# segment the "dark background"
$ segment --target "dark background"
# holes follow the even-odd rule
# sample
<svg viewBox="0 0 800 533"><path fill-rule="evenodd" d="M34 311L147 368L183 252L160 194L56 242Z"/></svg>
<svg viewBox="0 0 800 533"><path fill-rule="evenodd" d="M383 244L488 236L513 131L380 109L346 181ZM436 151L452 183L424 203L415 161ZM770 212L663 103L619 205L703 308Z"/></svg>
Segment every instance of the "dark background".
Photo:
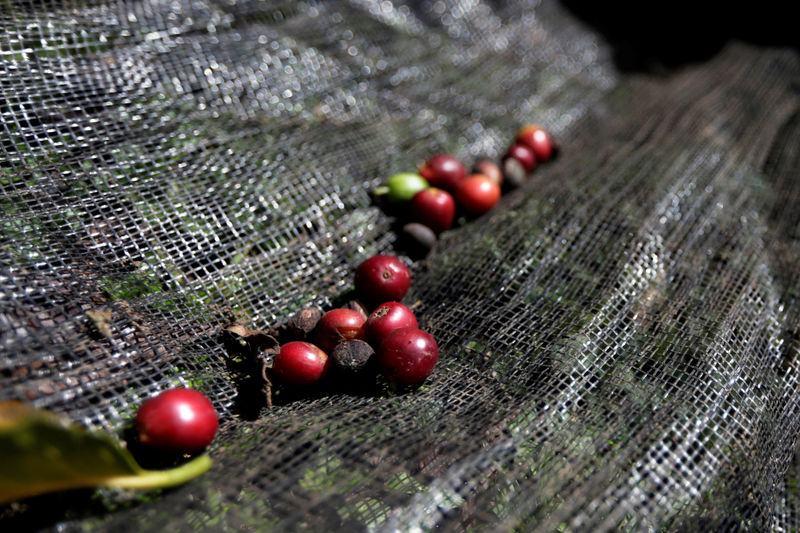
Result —
<svg viewBox="0 0 800 533"><path fill-rule="evenodd" d="M614 50L615 63L623 70L655 70L675 67L686 63L706 60L720 50L728 42L733 39L766 46L799 46L796 12L791 2L754 2L750 3L724 2L646 2L630 1L590 2L578 0L561 0L563 4L576 16L602 33Z"/></svg>

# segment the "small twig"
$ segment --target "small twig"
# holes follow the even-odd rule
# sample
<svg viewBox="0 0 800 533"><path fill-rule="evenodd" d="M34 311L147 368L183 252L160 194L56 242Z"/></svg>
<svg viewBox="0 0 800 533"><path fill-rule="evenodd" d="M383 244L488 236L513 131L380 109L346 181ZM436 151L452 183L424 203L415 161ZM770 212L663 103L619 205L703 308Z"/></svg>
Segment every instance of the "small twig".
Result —
<svg viewBox="0 0 800 533"><path fill-rule="evenodd" d="M263 379L265 383L262 389L265 396L267 407L270 411L272 408L272 385L270 380L267 374L267 359L262 360L262 367L261 374Z"/></svg>

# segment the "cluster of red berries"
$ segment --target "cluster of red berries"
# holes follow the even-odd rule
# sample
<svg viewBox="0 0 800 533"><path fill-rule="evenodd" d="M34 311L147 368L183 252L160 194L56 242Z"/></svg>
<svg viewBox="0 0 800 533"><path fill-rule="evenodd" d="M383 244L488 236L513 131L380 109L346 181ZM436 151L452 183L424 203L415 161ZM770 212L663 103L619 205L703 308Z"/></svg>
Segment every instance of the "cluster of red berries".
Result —
<svg viewBox="0 0 800 533"><path fill-rule="evenodd" d="M411 219L403 228L404 235L425 250L432 247L440 233L452 227L456 220L457 210L461 208L467 216L480 216L492 209L500 199L503 189L509 190L518 187L539 163L549 161L556 153L556 146L550 135L540 126L533 124L522 127L501 160L501 166L484 157L476 161L470 175L463 163L452 155L440 154L434 155L419 166L418 173L403 172L391 176L385 185L375 191L378 196L386 196L393 206L401 205L406 207L404 217Z"/></svg>
<svg viewBox="0 0 800 533"><path fill-rule="evenodd" d="M399 385L415 385L424 381L431 373L438 359L438 346L433 337L419 328L417 320L412 310L401 302L410 286L411 276L409 269L399 258L389 255L376 255L362 262L355 271L354 285L359 297L372 309L369 314L360 302L354 301L347 307L333 309L323 313L317 308L304 308L289 320L288 329L294 340L282 343L272 362L271 372L280 382L297 387L310 387L321 383L332 370L351 376L364 374L377 363L377 367L390 381Z"/></svg>
<svg viewBox="0 0 800 533"><path fill-rule="evenodd" d="M349 375L360 374L377 362L377 367L391 381L400 385L415 385L421 383L431 374L438 359L438 347L434 337L420 329L413 311L401 302L410 286L411 276L408 268L397 256L377 255L366 260L356 269L354 283L359 296L372 308L370 314L359 302L323 313L318 308L305 308L291 318L287 327L293 339L280 344L271 366L271 373L283 383L298 387L310 387L321 383L333 367ZM539 125L528 125L521 128L501 161L502 168L489 159L478 159L470 175L461 161L448 154L436 154L419 166L418 173L400 173L392 176L377 194L386 194L392 203L407 205L411 222L404 226L404 231L427 250L435 243L437 235L453 226L458 208L475 217L489 211L500 200L502 188L513 189L520 185L537 164L551 160L557 148L549 134ZM154 448L181 453L195 453L207 447L215 436L218 426L218 417L210 401L199 391L180 388L166 391L144 402L138 411L136 425L141 443Z"/></svg>
<svg viewBox="0 0 800 533"><path fill-rule="evenodd" d="M400 385L418 385L430 375L438 359L438 346L433 336L420 329L413 311L401 302L410 287L412 273L398 257L387 255L376 255L362 262L355 271L354 285L362 301L374 308L368 315L362 303L354 300L349 307L333 309L323 314L318 308L305 308L294 315L283 330L285 336L293 339L283 343L273 353L271 374L281 382L294 387L308 387L320 384L333 367L349 375L365 374L376 365L390 381ZM145 401L139 408L135 421L140 444L159 451L189 454L200 452L210 444L218 430L218 416L208 398L199 391L185 388L175 388L163 392ZM227 331L239 335L249 333L240 326L233 326ZM249 332L262 340L272 336L259 332Z"/></svg>

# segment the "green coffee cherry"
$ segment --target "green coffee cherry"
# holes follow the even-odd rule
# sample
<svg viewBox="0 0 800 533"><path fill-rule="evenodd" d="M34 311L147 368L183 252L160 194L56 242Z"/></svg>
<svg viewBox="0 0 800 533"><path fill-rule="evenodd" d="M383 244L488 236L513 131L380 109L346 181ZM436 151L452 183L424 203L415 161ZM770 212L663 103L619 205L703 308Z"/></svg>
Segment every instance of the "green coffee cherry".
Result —
<svg viewBox="0 0 800 533"><path fill-rule="evenodd" d="M375 192L379 195L385 194L391 202L399 203L409 201L416 193L429 187L428 182L418 174L405 172L396 174L390 177L385 186L378 188Z"/></svg>

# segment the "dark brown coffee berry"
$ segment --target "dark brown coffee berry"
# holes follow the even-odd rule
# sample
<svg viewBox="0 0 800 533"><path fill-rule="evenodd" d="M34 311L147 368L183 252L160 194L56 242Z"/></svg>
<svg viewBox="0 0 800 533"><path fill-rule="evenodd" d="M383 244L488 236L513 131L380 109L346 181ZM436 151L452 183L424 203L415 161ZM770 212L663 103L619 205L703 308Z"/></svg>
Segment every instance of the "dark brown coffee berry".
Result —
<svg viewBox="0 0 800 533"><path fill-rule="evenodd" d="M309 337L316 327L323 315L322 311L318 308L314 307L306 307L295 313L289 320L287 327L290 335L299 340L305 339Z"/></svg>
<svg viewBox="0 0 800 533"><path fill-rule="evenodd" d="M331 354L331 358L335 367L348 373L357 373L364 369L368 364L375 353L372 347L366 342L362 340L347 340L338 343L333 350Z"/></svg>

